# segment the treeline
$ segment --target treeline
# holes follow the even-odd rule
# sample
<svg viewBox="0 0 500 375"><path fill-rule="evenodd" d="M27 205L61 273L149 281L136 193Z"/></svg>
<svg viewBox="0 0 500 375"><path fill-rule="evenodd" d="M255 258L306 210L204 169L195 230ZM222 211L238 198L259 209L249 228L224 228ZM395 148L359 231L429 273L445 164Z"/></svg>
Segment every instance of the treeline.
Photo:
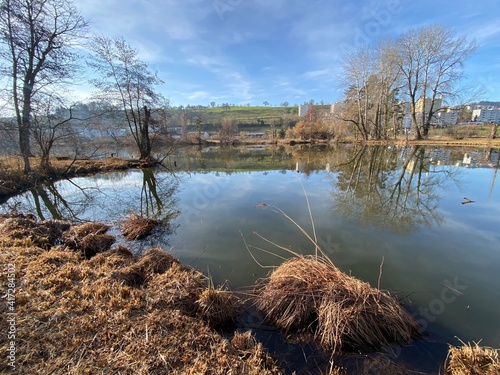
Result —
<svg viewBox="0 0 500 375"><path fill-rule="evenodd" d="M396 38L382 41L375 46L364 46L350 52L345 56L342 67L342 85L344 93L343 100L334 106L336 118L350 124L363 140L387 138L389 132L401 127L404 115L409 117L415 138L420 139L427 135L434 117L443 107L439 104L444 100L461 104L470 103L474 98L474 94L461 85L465 73L464 62L476 51L476 44L463 36L456 36L454 32L442 26L430 26L417 29L410 29Z"/></svg>

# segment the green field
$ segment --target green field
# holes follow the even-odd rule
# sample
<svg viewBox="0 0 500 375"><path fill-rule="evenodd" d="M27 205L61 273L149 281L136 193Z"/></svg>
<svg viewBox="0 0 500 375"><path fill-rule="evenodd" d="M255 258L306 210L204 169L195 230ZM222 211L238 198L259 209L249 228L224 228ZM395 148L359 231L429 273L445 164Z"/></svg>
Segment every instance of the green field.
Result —
<svg viewBox="0 0 500 375"><path fill-rule="evenodd" d="M228 108L220 107L196 109L190 108L178 109L180 108L172 109L171 114L171 124L174 126L180 126L181 122L181 114L184 109L186 113L187 120L190 127L194 126L197 118L201 118L203 125L203 130L208 131L214 130L221 124L223 117L230 117L238 126L239 130L250 131L262 131L269 130L269 127L274 120L278 127L288 123L294 124L298 119L298 106L283 107L263 106L234 106ZM318 112L328 112L330 109L330 105L317 105Z"/></svg>

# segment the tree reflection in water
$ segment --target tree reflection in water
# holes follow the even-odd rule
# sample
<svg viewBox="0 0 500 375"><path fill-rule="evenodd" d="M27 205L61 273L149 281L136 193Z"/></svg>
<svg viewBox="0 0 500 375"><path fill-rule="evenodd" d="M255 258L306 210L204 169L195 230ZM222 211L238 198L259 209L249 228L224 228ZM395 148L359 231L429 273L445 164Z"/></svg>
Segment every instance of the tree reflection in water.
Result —
<svg viewBox="0 0 500 375"><path fill-rule="evenodd" d="M142 187L140 191L139 207L132 206L127 210L131 213L141 217L159 220L161 224L157 226L150 236L138 243L140 250L153 246L161 246L165 247L169 245L168 237L174 233L177 227L172 224L172 220L179 216L180 212L176 207L176 194L178 190L179 183L174 174L170 173L162 173L157 176L154 170L150 169L142 169L143 179ZM133 204L133 200L129 203Z"/></svg>
<svg viewBox="0 0 500 375"><path fill-rule="evenodd" d="M141 217L157 219L161 223L149 238L133 246L142 248L148 246L168 246L168 235L173 234L176 228L171 223L180 213L176 206L176 195L179 185L177 177L172 173L159 172L150 168L139 171L116 172L98 175L82 179L61 180L30 189L28 193L11 198L3 211L8 212L20 212L33 214L41 220L53 219L69 221L73 223L87 221L103 221L115 223L117 227L129 216L133 214ZM128 178L132 181L131 187L122 185ZM136 178L138 173L142 174L141 179Z"/></svg>
<svg viewBox="0 0 500 375"><path fill-rule="evenodd" d="M373 225L401 233L409 233L421 225L430 226L434 223L439 224L443 221L437 209L439 200L439 193L445 182L450 181L458 171L452 168L440 169L435 169L432 160L426 156L425 148L421 146L415 146L399 150L395 148L362 146L351 151L347 162L337 167L338 174L335 182L336 188L332 193L335 209L347 217L355 219L362 223Z"/></svg>
<svg viewBox="0 0 500 375"><path fill-rule="evenodd" d="M41 220L53 219L56 220L63 220L73 222L80 222L85 221L84 217L86 212L93 203L96 196L99 192L98 188L80 186L70 179L64 181L52 182L30 189L29 192L32 197L32 201L24 199L18 199L22 196L15 197L15 209L24 212L30 212L35 215ZM77 194L66 195L60 192L61 182L70 184L79 192ZM33 207L24 207L24 205L29 206L31 202Z"/></svg>

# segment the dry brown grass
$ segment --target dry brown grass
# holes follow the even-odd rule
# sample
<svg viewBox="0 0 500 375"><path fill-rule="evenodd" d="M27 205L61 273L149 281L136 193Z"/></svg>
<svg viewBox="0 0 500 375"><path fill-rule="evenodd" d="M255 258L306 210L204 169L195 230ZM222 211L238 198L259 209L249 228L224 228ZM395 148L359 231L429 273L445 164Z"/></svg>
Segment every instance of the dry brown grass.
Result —
<svg viewBox="0 0 500 375"><path fill-rule="evenodd" d="M210 279L209 284L207 288L201 293L197 302L201 316L210 326L215 327L231 324L238 315L240 311L240 306L239 301L228 288L224 285L215 288Z"/></svg>
<svg viewBox="0 0 500 375"><path fill-rule="evenodd" d="M60 240L62 235L70 226L67 222L55 220L47 220L40 222L37 221L33 215L13 214L15 215L0 215L0 218L4 219L3 227L6 235L14 239L18 239L22 240L28 245L35 245L47 249L54 245Z"/></svg>
<svg viewBox="0 0 500 375"><path fill-rule="evenodd" d="M306 332L312 333L322 347L333 351L350 350L372 351L394 342L408 343L420 336L420 327L416 321L399 303L396 298L342 272L331 263L320 257L311 257L297 256L285 262L277 268L257 288L256 308L264 314L267 321L274 324L287 333Z"/></svg>
<svg viewBox="0 0 500 375"><path fill-rule="evenodd" d="M68 251L62 246L45 249L21 238L11 238L5 228L14 229L8 218L0 217L0 264L15 264L16 298L16 374L95 374L99 373L120 374L257 374L281 374L275 363L259 344L246 350L241 350L214 331L196 315L197 301L205 288L206 278L199 272L172 260L171 256L161 257L156 249L142 257L135 256L124 246L97 255L87 261L80 252ZM110 275L134 265L143 272L148 282L132 286L115 279ZM0 351L6 354L9 343L3 335L0 344ZM8 332L8 321L0 318L0 330ZM6 361L0 361L0 374L9 371ZM3 273L0 278L0 288L6 289L7 279ZM7 307L4 302L0 306L0 314L4 315Z"/></svg>
<svg viewBox="0 0 500 375"><path fill-rule="evenodd" d="M161 221L152 218L142 217L135 215L131 215L122 225L121 231L127 241L136 240L141 240L145 238L151 234L155 228L161 225Z"/></svg>
<svg viewBox="0 0 500 375"><path fill-rule="evenodd" d="M446 363L446 370L448 375L496 375L500 374L500 363L498 350L486 347L482 347L477 344L463 343L463 345L459 347L450 346Z"/></svg>
<svg viewBox="0 0 500 375"><path fill-rule="evenodd" d="M73 250L81 253L85 258L89 259L99 253L109 250L111 246L115 241L115 237L105 233L109 228L107 224L90 222L91 223L85 223L73 226L62 235L62 238L64 245Z"/></svg>

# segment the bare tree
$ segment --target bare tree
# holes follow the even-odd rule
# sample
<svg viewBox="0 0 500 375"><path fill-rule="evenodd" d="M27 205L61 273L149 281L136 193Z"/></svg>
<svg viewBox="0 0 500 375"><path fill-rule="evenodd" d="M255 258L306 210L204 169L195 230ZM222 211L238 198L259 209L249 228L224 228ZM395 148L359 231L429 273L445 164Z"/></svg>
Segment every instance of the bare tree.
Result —
<svg viewBox="0 0 500 375"><path fill-rule="evenodd" d="M342 112L337 113L343 120L353 124L361 135L364 140L368 140L370 131L368 125L368 113L370 106L369 99L371 94L367 91L372 87L369 84L370 77L374 75L373 60L373 50L365 47L350 53L345 56L343 67L343 81L345 100Z"/></svg>
<svg viewBox="0 0 500 375"><path fill-rule="evenodd" d="M72 138L78 137L82 133L83 127L75 126L75 122L84 122L86 119L77 118L73 113L73 108L69 106L69 109L59 106L63 103L58 97L44 97L44 100L34 102L32 120L32 131L34 139L40 149L40 170L44 173L48 175L52 172L50 161L50 154L55 144L68 141Z"/></svg>
<svg viewBox="0 0 500 375"><path fill-rule="evenodd" d="M464 77L464 61L475 52L476 46L474 42L469 42L465 36L459 38L450 30L441 26L431 26L418 29L411 29L396 40L397 55L396 62L404 81L403 88L409 102L411 120L416 139L420 139L428 134L429 129L432 118L439 109L436 100L444 96L449 98L455 96L457 83Z"/></svg>
<svg viewBox="0 0 500 375"><path fill-rule="evenodd" d="M53 90L55 85L61 84L75 73L75 63L77 56L71 49L74 44L79 41L88 25L78 12L71 0L2 0L0 4L0 57L7 63L2 72L10 81L8 93L12 100L13 111L17 122L20 152L24 163L24 172L29 173L31 169L29 159L31 155L30 142L32 103L33 97L43 95Z"/></svg>
<svg viewBox="0 0 500 375"><path fill-rule="evenodd" d="M92 81L95 87L99 89L101 99L112 103L123 111L126 122L140 154L140 159L148 162L152 161L152 142L150 131L155 121L151 110L160 106L162 96L155 91L155 86L163 82L156 74L151 72L146 63L140 60L136 51L122 39L111 39L97 35L93 41L91 48L94 53L94 59L88 63L101 77Z"/></svg>
<svg viewBox="0 0 500 375"><path fill-rule="evenodd" d="M397 104L396 97L399 75L394 59L395 52L393 46L389 43L380 43L375 49L364 46L348 54L345 58L343 69L343 82L345 98L343 106L337 108L335 116L354 125L363 140L387 138L388 128L394 117Z"/></svg>
<svg viewBox="0 0 500 375"><path fill-rule="evenodd" d="M233 140L238 128L231 117L226 116L222 118L219 133L219 135L221 142L229 142Z"/></svg>

